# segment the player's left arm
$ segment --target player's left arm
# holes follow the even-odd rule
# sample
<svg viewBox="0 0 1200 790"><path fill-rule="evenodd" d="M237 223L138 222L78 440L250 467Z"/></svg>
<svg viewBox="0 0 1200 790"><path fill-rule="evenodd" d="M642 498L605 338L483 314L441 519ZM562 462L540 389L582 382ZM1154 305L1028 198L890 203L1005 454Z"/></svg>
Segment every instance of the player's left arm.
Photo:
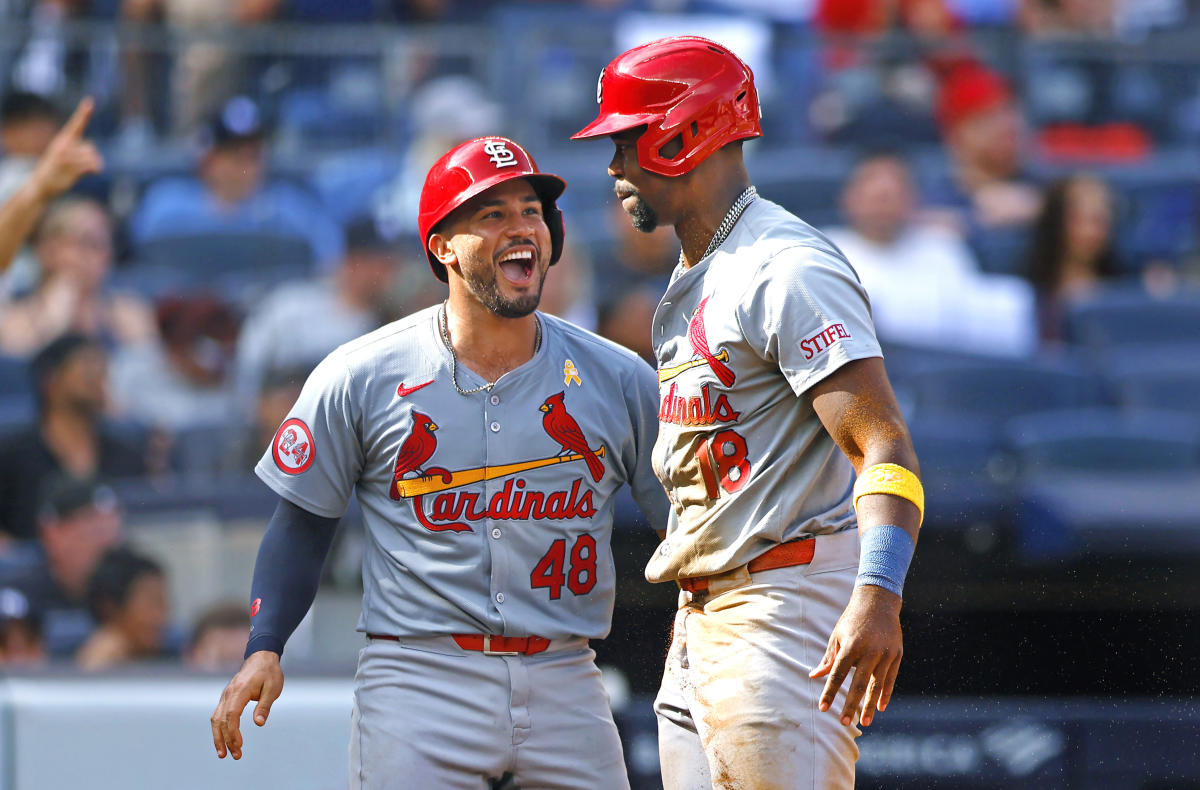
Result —
<svg viewBox="0 0 1200 790"><path fill-rule="evenodd" d="M651 527L662 541L665 537L670 506L664 488L653 472L652 463L652 453L658 433L658 413L659 403L657 375L651 367L640 359L631 365L632 378L623 389L632 429L632 440L628 446L630 451L624 463L629 473L629 484L634 497Z"/></svg>
<svg viewBox="0 0 1200 790"><path fill-rule="evenodd" d="M812 673L812 678L828 676L818 707L824 712L832 706L837 691L853 669L853 677L840 718L849 725L856 711L861 711L861 724L869 726L877 710L885 710L892 694L903 652L899 615L902 599L900 594L911 553L917 541L922 514L918 506L903 495L888 493L869 493L857 497L858 529L865 552L852 597L835 627L822 660ZM874 357L851 361L812 387L810 394L816 415L860 474L883 463L884 479L897 481L896 485L919 488L917 460L906 425L886 375L882 358Z"/></svg>

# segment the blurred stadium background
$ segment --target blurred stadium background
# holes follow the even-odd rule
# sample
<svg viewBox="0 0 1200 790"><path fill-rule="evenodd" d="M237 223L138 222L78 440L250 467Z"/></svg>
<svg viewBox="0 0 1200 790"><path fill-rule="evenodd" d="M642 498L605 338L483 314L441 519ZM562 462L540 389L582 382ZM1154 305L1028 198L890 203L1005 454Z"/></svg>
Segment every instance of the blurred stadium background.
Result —
<svg viewBox="0 0 1200 790"><path fill-rule="evenodd" d="M1195 672L1200 616L1200 4L1192 0L602 0L518 3L453 0L0 0L0 200L12 194L81 96L97 99L89 132L107 163L53 207L0 282L0 482L0 789L79 787L339 787L343 773L364 536L354 508L344 517L315 608L287 648L288 686L267 729L250 733L243 763L212 760L205 722L244 645L243 607L255 552L275 497L249 473L312 365L338 342L442 298L414 238L417 194L429 163L454 143L488 132L522 141L545 169L565 176L569 253L548 279L545 307L647 353L649 317L678 250L670 233L636 237L612 204L605 145L567 142L593 114L597 72L617 51L664 34L698 33L722 40L755 67L763 100L765 138L747 145L749 168L759 191L835 237L869 286L892 381L909 420L928 492L927 518L905 597L906 656L893 705L861 739L860 787L1200 788L1200 683ZM643 582L640 570L655 541L627 498L613 535L621 581L612 635L596 647L608 675L635 788L658 787L652 710L675 591ZM165 584L144 642L107 655L93 638L131 595L97 606L96 568L142 568L110 548L126 542Z"/></svg>

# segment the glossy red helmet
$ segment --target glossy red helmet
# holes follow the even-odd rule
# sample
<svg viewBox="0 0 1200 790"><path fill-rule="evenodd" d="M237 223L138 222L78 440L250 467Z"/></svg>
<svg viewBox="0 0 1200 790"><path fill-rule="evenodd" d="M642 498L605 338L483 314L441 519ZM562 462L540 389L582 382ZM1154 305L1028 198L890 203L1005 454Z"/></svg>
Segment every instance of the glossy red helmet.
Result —
<svg viewBox="0 0 1200 790"><path fill-rule="evenodd" d="M450 150L434 164L427 175L420 198L418 224L427 257L435 275L443 282L448 282L445 266L433 255L428 246L434 227L458 207L490 188L516 178L527 178L543 203L543 215L551 236L551 266L561 257L565 232L562 215L555 202L567 187L565 181L557 176L540 172L534 160L524 148L509 138L490 136L467 141Z"/></svg>
<svg viewBox="0 0 1200 790"><path fill-rule="evenodd" d="M582 139L609 135L645 125L646 130L637 141L638 165L644 170L666 176L684 175L728 142L761 136L761 112L751 69L727 48L705 38L689 36L664 38L632 49L617 57L602 70L597 88L598 117L571 138ZM682 142L682 150L672 158L662 154L663 147L678 137Z"/></svg>

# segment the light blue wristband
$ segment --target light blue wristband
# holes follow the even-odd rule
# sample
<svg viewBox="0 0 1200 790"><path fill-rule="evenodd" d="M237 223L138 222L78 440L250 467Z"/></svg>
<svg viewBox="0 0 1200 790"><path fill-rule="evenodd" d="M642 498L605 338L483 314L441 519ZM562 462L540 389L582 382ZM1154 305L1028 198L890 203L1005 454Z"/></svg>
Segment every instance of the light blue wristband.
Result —
<svg viewBox="0 0 1200 790"><path fill-rule="evenodd" d="M901 597L905 578L915 549L914 541L905 530L895 525L883 524L866 530L861 540L859 569L854 586L875 585L888 590Z"/></svg>

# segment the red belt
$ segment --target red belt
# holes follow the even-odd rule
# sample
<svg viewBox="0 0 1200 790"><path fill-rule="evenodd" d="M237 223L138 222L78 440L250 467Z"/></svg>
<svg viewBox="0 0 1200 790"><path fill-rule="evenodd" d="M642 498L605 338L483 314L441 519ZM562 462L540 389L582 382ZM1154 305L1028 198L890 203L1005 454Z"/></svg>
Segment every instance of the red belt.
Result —
<svg viewBox="0 0 1200 790"><path fill-rule="evenodd" d="M752 573L780 568L809 564L813 559L815 548L815 537L778 544L750 561L746 567L748 572ZM678 579L680 588L690 593L698 593L706 591L713 576Z"/></svg>
<svg viewBox="0 0 1200 790"><path fill-rule="evenodd" d="M544 651L550 646L550 640L541 636L511 637L476 634L455 634L451 636L458 646L465 650L478 651L488 655L533 655ZM395 641L404 641L399 637L390 635L367 633L368 638Z"/></svg>

